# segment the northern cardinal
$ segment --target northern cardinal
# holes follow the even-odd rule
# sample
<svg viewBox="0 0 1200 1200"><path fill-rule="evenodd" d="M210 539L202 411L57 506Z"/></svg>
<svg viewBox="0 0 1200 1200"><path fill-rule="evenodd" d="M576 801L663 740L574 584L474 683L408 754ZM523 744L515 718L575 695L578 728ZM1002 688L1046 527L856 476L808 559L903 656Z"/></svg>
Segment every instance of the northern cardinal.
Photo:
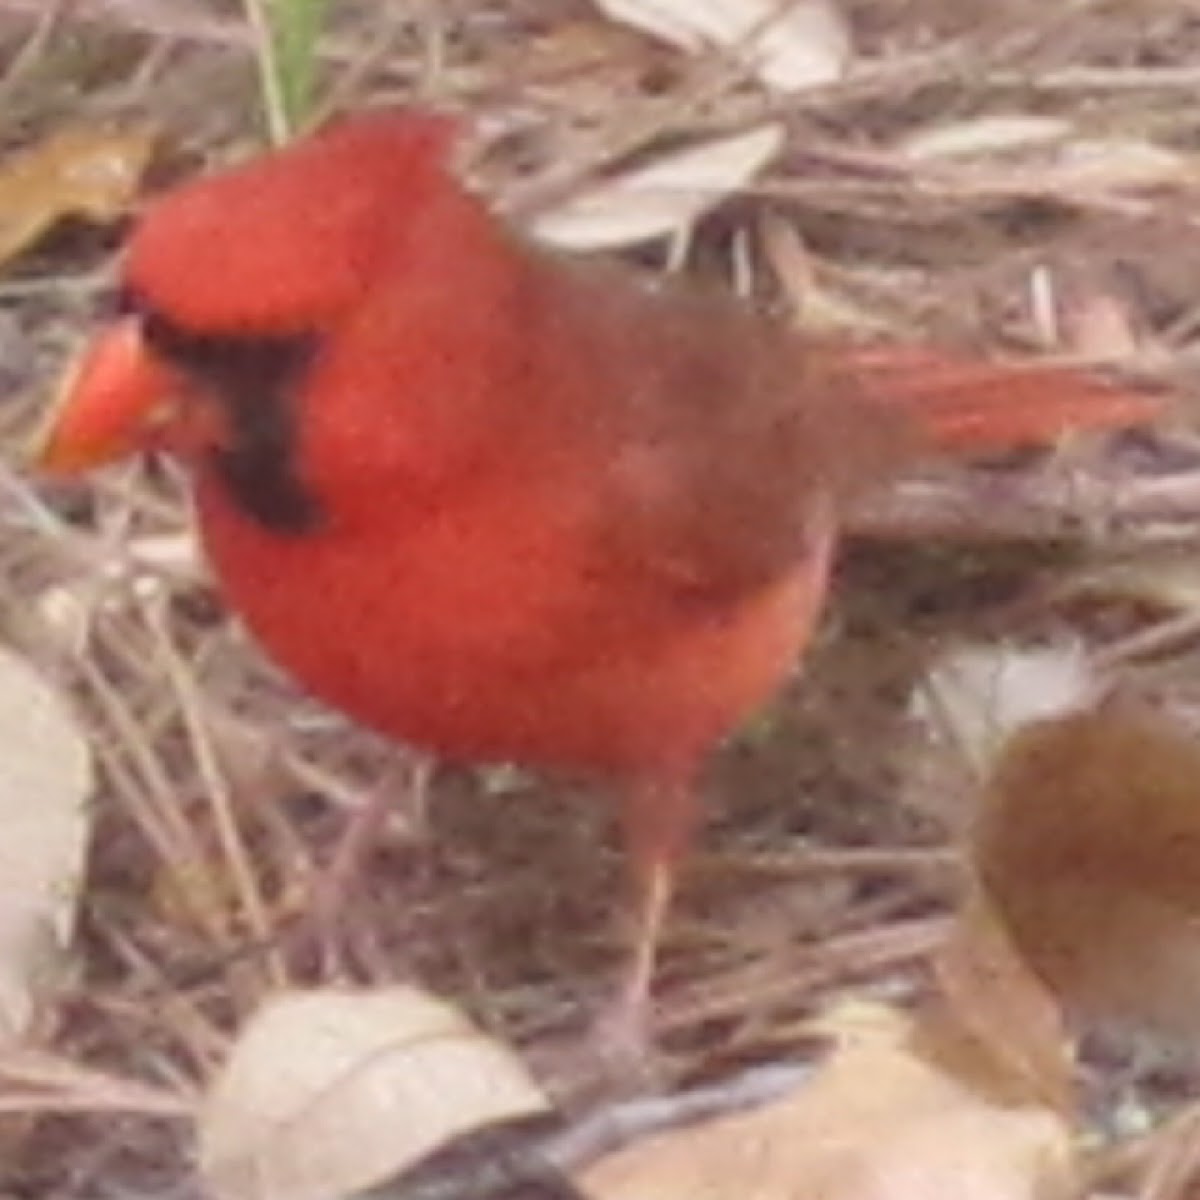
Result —
<svg viewBox="0 0 1200 1200"><path fill-rule="evenodd" d="M848 498L930 454L990 450L1052 439L1072 426L1117 427L1146 421L1158 408L1151 398L1044 365L993 365L919 348L872 349L792 331L727 298L645 281L614 267L574 262L530 247L458 181L450 165L455 122L421 110L385 110L354 116L286 148L183 186L150 205L128 244L119 296L124 313L85 354L40 456L45 468L71 472L142 449L169 449L192 466L202 538L228 600L274 657L319 696L370 726L450 757L585 770L614 783L641 896L640 936L627 994L644 999L672 875L694 822L696 770L716 743L779 686L809 638L825 594L839 513Z"/></svg>

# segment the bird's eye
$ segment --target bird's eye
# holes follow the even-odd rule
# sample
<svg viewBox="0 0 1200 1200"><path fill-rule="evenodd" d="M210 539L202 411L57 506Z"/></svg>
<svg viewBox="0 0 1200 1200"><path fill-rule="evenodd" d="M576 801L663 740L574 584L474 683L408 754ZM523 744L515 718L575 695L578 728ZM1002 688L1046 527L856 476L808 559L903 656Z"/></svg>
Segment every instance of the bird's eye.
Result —
<svg viewBox="0 0 1200 1200"><path fill-rule="evenodd" d="M166 358L187 366L199 365L210 356L214 339L191 333L160 312L146 306L133 310L141 319L142 335L148 347Z"/></svg>
<svg viewBox="0 0 1200 1200"><path fill-rule="evenodd" d="M146 306L135 291L126 284L109 288L99 294L96 301L97 316L101 319L116 319L143 314Z"/></svg>

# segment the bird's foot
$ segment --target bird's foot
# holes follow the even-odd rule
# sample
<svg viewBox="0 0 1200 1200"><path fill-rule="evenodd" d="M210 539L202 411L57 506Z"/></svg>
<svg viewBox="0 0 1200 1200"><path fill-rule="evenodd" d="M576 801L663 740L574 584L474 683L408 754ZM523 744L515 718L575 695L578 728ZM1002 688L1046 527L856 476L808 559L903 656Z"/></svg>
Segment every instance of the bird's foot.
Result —
<svg viewBox="0 0 1200 1200"><path fill-rule="evenodd" d="M628 984L605 1006L589 1032L587 1043L590 1058L596 1064L600 1078L621 1094L641 1093L660 1090L663 1082L663 1062L655 1044L652 997L647 988L634 988Z"/></svg>
<svg viewBox="0 0 1200 1200"><path fill-rule="evenodd" d="M346 941L349 929L348 912L359 879L353 874L347 875L333 869L334 863L317 871L301 909L288 933L288 949L306 972L312 972L320 981L336 981L345 979L350 974Z"/></svg>
<svg viewBox="0 0 1200 1200"><path fill-rule="evenodd" d="M352 904L362 885L365 866L373 850L378 846L395 797L395 790L389 786L378 786L349 817L327 863L316 869L302 910L291 932L291 947L307 963L312 963L318 977L324 980L343 979L350 973L348 940L351 930Z"/></svg>

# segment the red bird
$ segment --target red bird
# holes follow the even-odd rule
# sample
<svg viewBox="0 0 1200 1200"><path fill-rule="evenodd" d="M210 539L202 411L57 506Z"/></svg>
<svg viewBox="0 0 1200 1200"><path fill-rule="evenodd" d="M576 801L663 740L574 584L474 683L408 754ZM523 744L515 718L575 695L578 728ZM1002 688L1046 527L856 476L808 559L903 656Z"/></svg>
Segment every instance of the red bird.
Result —
<svg viewBox="0 0 1200 1200"><path fill-rule="evenodd" d="M825 594L839 513L848 498L930 454L994 449L1051 439L1073 426L1117 427L1146 421L1158 408L1153 399L1045 365L988 365L918 348L864 349L847 341L798 333L725 299L554 256L527 245L460 184L448 165L455 126L445 117L408 109L360 114L287 148L181 187L151 205L129 243L119 295L125 313L86 354L41 455L45 468L73 471L139 450L167 448L191 465L202 537L228 600L272 655L315 693L369 726L450 757L584 770L614 783L642 896L639 947L628 995L644 999L671 877L694 822L693 780L710 749L780 685L808 640Z"/></svg>

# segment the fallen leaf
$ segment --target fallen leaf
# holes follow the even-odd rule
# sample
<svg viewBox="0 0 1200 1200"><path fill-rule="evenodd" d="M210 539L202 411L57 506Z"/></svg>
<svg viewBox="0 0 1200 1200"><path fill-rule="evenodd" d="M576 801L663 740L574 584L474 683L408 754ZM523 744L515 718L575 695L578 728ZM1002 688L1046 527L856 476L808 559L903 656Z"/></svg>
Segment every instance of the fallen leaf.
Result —
<svg viewBox="0 0 1200 1200"><path fill-rule="evenodd" d="M27 1031L42 999L61 979L67 945L72 937L90 827L88 802L93 786L92 762L85 737L59 692L23 659L0 648L0 859L0 1044Z"/></svg>
<svg viewBox="0 0 1200 1200"><path fill-rule="evenodd" d="M143 535L132 540L128 546L128 553L134 564L147 566L180 582L189 583L200 582L206 578L206 571L195 532L191 529L167 534Z"/></svg>
<svg viewBox="0 0 1200 1200"><path fill-rule="evenodd" d="M1090 565L1068 576L1058 587L1057 593L1064 600L1091 598L1102 601L1134 602L1160 610L1167 618L1184 617L1200 620L1200 562L1192 546L1158 545L1151 544L1098 564Z"/></svg>
<svg viewBox="0 0 1200 1200"><path fill-rule="evenodd" d="M401 1171L455 1137L492 1121L546 1111L546 1101L523 1067L507 1049L478 1031L457 1009L413 988L396 987L376 991L323 990L284 994L269 1002L246 1026L203 1103L199 1123L199 1167L211 1194L224 1200L334 1200Z"/></svg>
<svg viewBox="0 0 1200 1200"><path fill-rule="evenodd" d="M992 1092L1042 1104L1064 1114L1070 1110L1072 1097L1073 1049L1060 1003L1030 968L1011 939L989 897L976 887L971 888L946 938L933 957L932 966L938 985L938 995L954 1019L941 1022L936 1032L942 1038L941 1055L955 1054L956 1045L943 1035L949 1029L957 1031L958 1073L977 1079Z"/></svg>
<svg viewBox="0 0 1200 1200"><path fill-rule="evenodd" d="M1024 113L991 114L962 121L936 124L909 134L899 142L898 147L905 156L919 161L958 159L1018 152L1057 144L1072 135L1072 124L1060 118Z"/></svg>
<svg viewBox="0 0 1200 1200"><path fill-rule="evenodd" d="M129 206L150 157L156 135L147 125L117 130L82 127L67 127L0 162L0 266L28 247L65 216L81 216L99 224L117 219Z"/></svg>
<svg viewBox="0 0 1200 1200"><path fill-rule="evenodd" d="M973 866L1013 945L1044 984L1079 1019L1191 1039L1200 1031L1200 742L1162 713L1115 700L1093 709L1030 723L1013 734L1000 753L985 785L971 845Z"/></svg>
<svg viewBox="0 0 1200 1200"><path fill-rule="evenodd" d="M830 83L842 77L853 55L851 32L840 10L829 0L692 0L595 0L598 7L612 20L628 24L686 51L719 50L730 55L767 86L778 91L790 91Z"/></svg>
<svg viewBox="0 0 1200 1200"><path fill-rule="evenodd" d="M710 141L662 156L651 163L602 181L535 215L529 223L532 234L546 243L579 251L618 247L663 237L685 228L747 185L780 150L784 139L783 127L772 124L730 137Z"/></svg>
<svg viewBox="0 0 1200 1200"><path fill-rule="evenodd" d="M1186 156L1170 149L1137 139L1075 139L1064 145L1054 161L1039 173L1038 183L1043 192L1096 193L1154 188L1197 181L1196 164Z"/></svg>
<svg viewBox="0 0 1200 1200"><path fill-rule="evenodd" d="M1101 689L1082 647L1074 641L1026 649L1004 644L969 645L954 649L935 661L910 701L910 712L940 742L950 744L978 773L986 770L1012 731L1031 721L1092 705Z"/></svg>
<svg viewBox="0 0 1200 1200"><path fill-rule="evenodd" d="M1028 114L995 114L917 131L897 143L900 153L914 162L938 165L942 184L957 183L972 190L1026 195L1033 194L1084 200L1106 194L1194 184L1198 174L1195 159L1173 149L1143 139L1086 137L1060 118Z"/></svg>
<svg viewBox="0 0 1200 1200"><path fill-rule="evenodd" d="M880 1006L854 1005L836 1013L832 1025L839 1043L815 1077L783 1099L752 1111L659 1136L610 1155L585 1171L580 1182L592 1200L877 1200L929 1200L936 1196L959 1200L1063 1200L1077 1191L1069 1128L1059 1113L1038 1105L1013 1103L995 1098L920 1049L929 1032L924 1017L911 1018Z"/></svg>

